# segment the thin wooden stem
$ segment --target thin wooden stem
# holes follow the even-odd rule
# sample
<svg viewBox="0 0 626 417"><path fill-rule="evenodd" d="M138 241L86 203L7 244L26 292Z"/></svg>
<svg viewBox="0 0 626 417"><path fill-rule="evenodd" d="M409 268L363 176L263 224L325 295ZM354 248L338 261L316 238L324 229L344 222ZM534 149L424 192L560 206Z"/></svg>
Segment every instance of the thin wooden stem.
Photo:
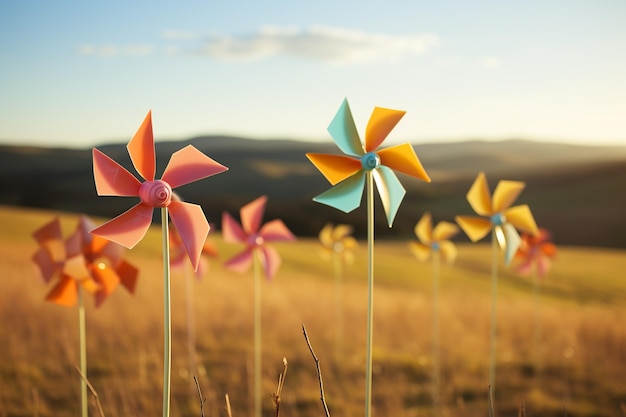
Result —
<svg viewBox="0 0 626 417"><path fill-rule="evenodd" d="M79 332L79 339L80 373L86 377L81 378L81 417L88 417L87 382L86 384L87 369L86 337L85 313L83 289L81 285L78 285L78 310Z"/></svg>
<svg viewBox="0 0 626 417"><path fill-rule="evenodd" d="M336 357L340 360L343 354L343 264L342 253L339 252L333 247L333 266L335 286L335 305L336 335L335 339L336 345Z"/></svg>
<svg viewBox="0 0 626 417"><path fill-rule="evenodd" d="M170 393L171 383L171 310L170 283L170 259L169 238L168 211L166 206L161 209L162 237L163 267L164 291L164 366L163 389L163 417L169 417L170 413L170 401L171 397Z"/></svg>
<svg viewBox="0 0 626 417"><path fill-rule="evenodd" d="M373 324L373 293L374 279L373 275L374 265L374 192L372 171L367 171L367 215L368 229L367 233L368 245L368 299L367 322L366 357L366 372L365 395L365 417L371 417L372 389L372 356Z"/></svg>
<svg viewBox="0 0 626 417"><path fill-rule="evenodd" d="M262 413L262 395L261 382L262 360L262 314L261 303L262 299L261 295L262 287L260 268L257 250L255 248L253 252L254 286L254 359L254 407L255 417L261 417Z"/></svg>
<svg viewBox="0 0 626 417"><path fill-rule="evenodd" d="M440 412L439 390L440 384L440 343L439 314L439 277L440 255L440 251L435 251L432 258L433 266L433 350L433 403L435 416L439 416Z"/></svg>
<svg viewBox="0 0 626 417"><path fill-rule="evenodd" d="M196 371L196 348L195 327L194 304L192 287L193 275L190 263L184 262L184 279L185 283L186 305L187 336L188 358L189 374L195 377Z"/></svg>
<svg viewBox="0 0 626 417"><path fill-rule="evenodd" d="M489 384L491 392L491 396L495 396L496 361L496 349L497 327L497 297L498 263L498 246L495 228L493 229L491 239L492 237L492 253L491 290L492 294L491 329L490 342L491 340L490 355Z"/></svg>

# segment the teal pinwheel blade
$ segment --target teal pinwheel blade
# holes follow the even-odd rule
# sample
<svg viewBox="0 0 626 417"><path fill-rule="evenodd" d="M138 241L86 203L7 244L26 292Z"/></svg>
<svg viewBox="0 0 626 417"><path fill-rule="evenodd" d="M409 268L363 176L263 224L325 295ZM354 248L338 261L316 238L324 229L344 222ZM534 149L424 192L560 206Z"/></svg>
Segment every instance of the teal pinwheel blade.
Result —
<svg viewBox="0 0 626 417"><path fill-rule="evenodd" d="M356 174L341 182L332 188L313 198L314 201L333 207L348 213L359 207L361 202L363 191L365 184L365 179L366 175L364 171L361 171Z"/></svg>
<svg viewBox="0 0 626 417"><path fill-rule="evenodd" d="M506 246L505 247L505 265L508 266L511 262L516 254L521 243L521 238L519 234L515 228L511 223L506 223L502 225L502 229L505 237Z"/></svg>
<svg viewBox="0 0 626 417"><path fill-rule="evenodd" d="M344 99L339 109L327 129L337 145L344 153L352 156L359 157L364 154L363 146L359 137L347 99Z"/></svg>
<svg viewBox="0 0 626 417"><path fill-rule="evenodd" d="M381 166L376 169L373 172L374 179L386 214L389 227L391 227L396 216L397 212L406 192L393 170L385 166Z"/></svg>

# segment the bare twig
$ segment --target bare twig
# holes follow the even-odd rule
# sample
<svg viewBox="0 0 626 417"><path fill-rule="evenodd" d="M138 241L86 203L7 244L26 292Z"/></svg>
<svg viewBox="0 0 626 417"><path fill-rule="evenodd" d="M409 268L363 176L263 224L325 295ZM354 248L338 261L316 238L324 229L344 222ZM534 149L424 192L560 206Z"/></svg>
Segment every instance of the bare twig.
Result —
<svg viewBox="0 0 626 417"><path fill-rule="evenodd" d="M304 337L310 352L314 360L316 367L318 378L320 391L320 395L321 395L320 399L322 403L326 417L330 417L330 415L326 402L324 393L322 377L318 358L315 354L308 337L304 323L302 326Z"/></svg>
<svg viewBox="0 0 626 417"><path fill-rule="evenodd" d="M204 417L204 405L206 401L206 398L203 398L201 391L201 389L197 378L195 374L193 377L193 379L194 379L198 394L200 402L201 417Z"/></svg>
<svg viewBox="0 0 626 417"><path fill-rule="evenodd" d="M283 357L283 362L284 368L282 372L279 376L278 385L275 393L272 393L271 396L274 402L275 406L275 417L279 416L280 405L281 401L281 395L282 391L287 370L288 364L286 357Z"/></svg>
<svg viewBox="0 0 626 417"><path fill-rule="evenodd" d="M99 398L99 395L90 382L80 369L78 366L75 366L76 371L78 372L80 376L85 382L89 390L93 396L95 400L98 413L100 417L105 417Z"/></svg>
<svg viewBox="0 0 626 417"><path fill-rule="evenodd" d="M518 415L518 417L526 417L525 402L526 401L522 401L522 403L519 410Z"/></svg>
<svg viewBox="0 0 626 417"><path fill-rule="evenodd" d="M229 396L226 392L225 397L226 407L227 415L228 417L232 417L232 412L229 397Z"/></svg>

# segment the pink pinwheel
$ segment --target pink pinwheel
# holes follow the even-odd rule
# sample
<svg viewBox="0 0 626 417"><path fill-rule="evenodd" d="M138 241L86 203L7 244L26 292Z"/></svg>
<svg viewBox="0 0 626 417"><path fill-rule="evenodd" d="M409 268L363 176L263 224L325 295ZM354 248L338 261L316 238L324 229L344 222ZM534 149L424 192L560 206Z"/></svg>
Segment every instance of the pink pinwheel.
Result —
<svg viewBox="0 0 626 417"><path fill-rule="evenodd" d="M555 245L551 241L551 233L544 228L540 228L537 236L526 234L521 234L521 244L514 258L522 262L517 266L517 272L523 275L529 275L533 269L533 265L536 265L536 271L539 277L544 277L550 268L551 260L556 257L557 249Z"/></svg>
<svg viewBox="0 0 626 417"><path fill-rule="evenodd" d="M171 251L170 256L172 269L183 269L186 259L188 258L185 247L181 238L174 227L169 230L170 246ZM196 278L201 278L208 268L208 264L204 258L205 257L217 257L218 251L215 245L207 239L204 244L201 251L201 256L196 273Z"/></svg>
<svg viewBox="0 0 626 417"><path fill-rule="evenodd" d="M98 195L105 196L135 196L140 198L140 202L124 213L92 231L92 233L130 248L134 247L143 237L151 224L153 208L168 208L173 223L179 232L188 255L195 269L197 268L201 252L209 230L209 225L200 206L181 201L173 196L172 189L225 171L228 169L202 153L190 144L173 154L160 180L155 180L156 160L151 118L149 111L141 126L128 144L127 149L134 167L139 174L145 181L141 182L134 176L119 164L97 149L93 149L94 178Z"/></svg>
<svg viewBox="0 0 626 417"><path fill-rule="evenodd" d="M268 280L272 280L281 264L281 257L275 249L267 245L267 243L279 241L294 241L295 237L288 229L282 221L277 219L269 222L260 227L267 199L264 195L240 208L241 227L231 215L225 212L222 219L222 230L224 240L229 243L242 243L246 245L245 250L225 263L225 266L235 271L242 273L248 270L252 266L254 252L257 252L265 275Z"/></svg>

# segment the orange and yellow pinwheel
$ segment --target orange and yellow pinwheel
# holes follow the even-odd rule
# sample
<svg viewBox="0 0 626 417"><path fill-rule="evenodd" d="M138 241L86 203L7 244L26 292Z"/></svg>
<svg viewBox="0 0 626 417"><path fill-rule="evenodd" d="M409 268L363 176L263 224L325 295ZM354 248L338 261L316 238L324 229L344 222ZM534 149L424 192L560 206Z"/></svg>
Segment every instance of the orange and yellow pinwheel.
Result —
<svg viewBox="0 0 626 417"><path fill-rule="evenodd" d="M353 261L354 257L354 250L358 245L356 239L351 235L353 230L352 226L344 224L339 224L334 226L328 222L322 229L319 234L320 242L322 246L322 256L330 260L335 256L339 256L343 263L349 263Z"/></svg>
<svg viewBox="0 0 626 417"><path fill-rule="evenodd" d="M440 252L444 261L451 263L456 259L457 251L455 244L449 240L458 233L459 229L455 224L444 221L439 222L433 229L432 218L431 214L427 212L422 217L415 226L414 231L420 242L410 242L409 247L411 251L420 261L427 261L433 253Z"/></svg>
<svg viewBox="0 0 626 417"><path fill-rule="evenodd" d="M529 275L532 271L534 266L539 277L544 277L547 273L551 265L551 261L556 257L557 249L555 245L551 240L551 236L550 232L543 228L539 228L539 234L535 236L526 234L521 234L521 243L517 252L514 258L521 262L515 271L523 275Z"/></svg>
<svg viewBox="0 0 626 417"><path fill-rule="evenodd" d="M490 231L494 230L498 243L505 251L505 264L509 265L522 242L517 229L535 235L539 232L536 223L528 205L511 206L525 187L525 182L501 180L496 187L492 197L485 174L480 172L467 194L467 200L476 213L487 218L482 218L471 216L456 216L456 221L470 239L475 242L486 236Z"/></svg>
<svg viewBox="0 0 626 417"><path fill-rule="evenodd" d="M85 216L81 216L78 227L74 233L64 241L62 237L60 223L57 217L36 231L33 235L40 247L32 257L45 283L56 281L45 300L64 306L75 306L78 296L79 285L94 296L96 306L100 306L120 283L133 294L138 273L137 268L122 259L123 248L117 244L90 234L90 230L94 228L93 223Z"/></svg>
<svg viewBox="0 0 626 417"><path fill-rule="evenodd" d="M391 226L406 192L393 170L431 182L426 172L411 145L407 143L377 150L390 132L404 115L404 111L376 107L370 117L366 130L364 146L362 143L355 125L347 100L344 101L327 129L337 145L346 155L307 153L308 158L334 187L315 197L315 201L334 207L345 212L351 212L359 206L365 186L367 173L372 172L386 215L389 226Z"/></svg>

